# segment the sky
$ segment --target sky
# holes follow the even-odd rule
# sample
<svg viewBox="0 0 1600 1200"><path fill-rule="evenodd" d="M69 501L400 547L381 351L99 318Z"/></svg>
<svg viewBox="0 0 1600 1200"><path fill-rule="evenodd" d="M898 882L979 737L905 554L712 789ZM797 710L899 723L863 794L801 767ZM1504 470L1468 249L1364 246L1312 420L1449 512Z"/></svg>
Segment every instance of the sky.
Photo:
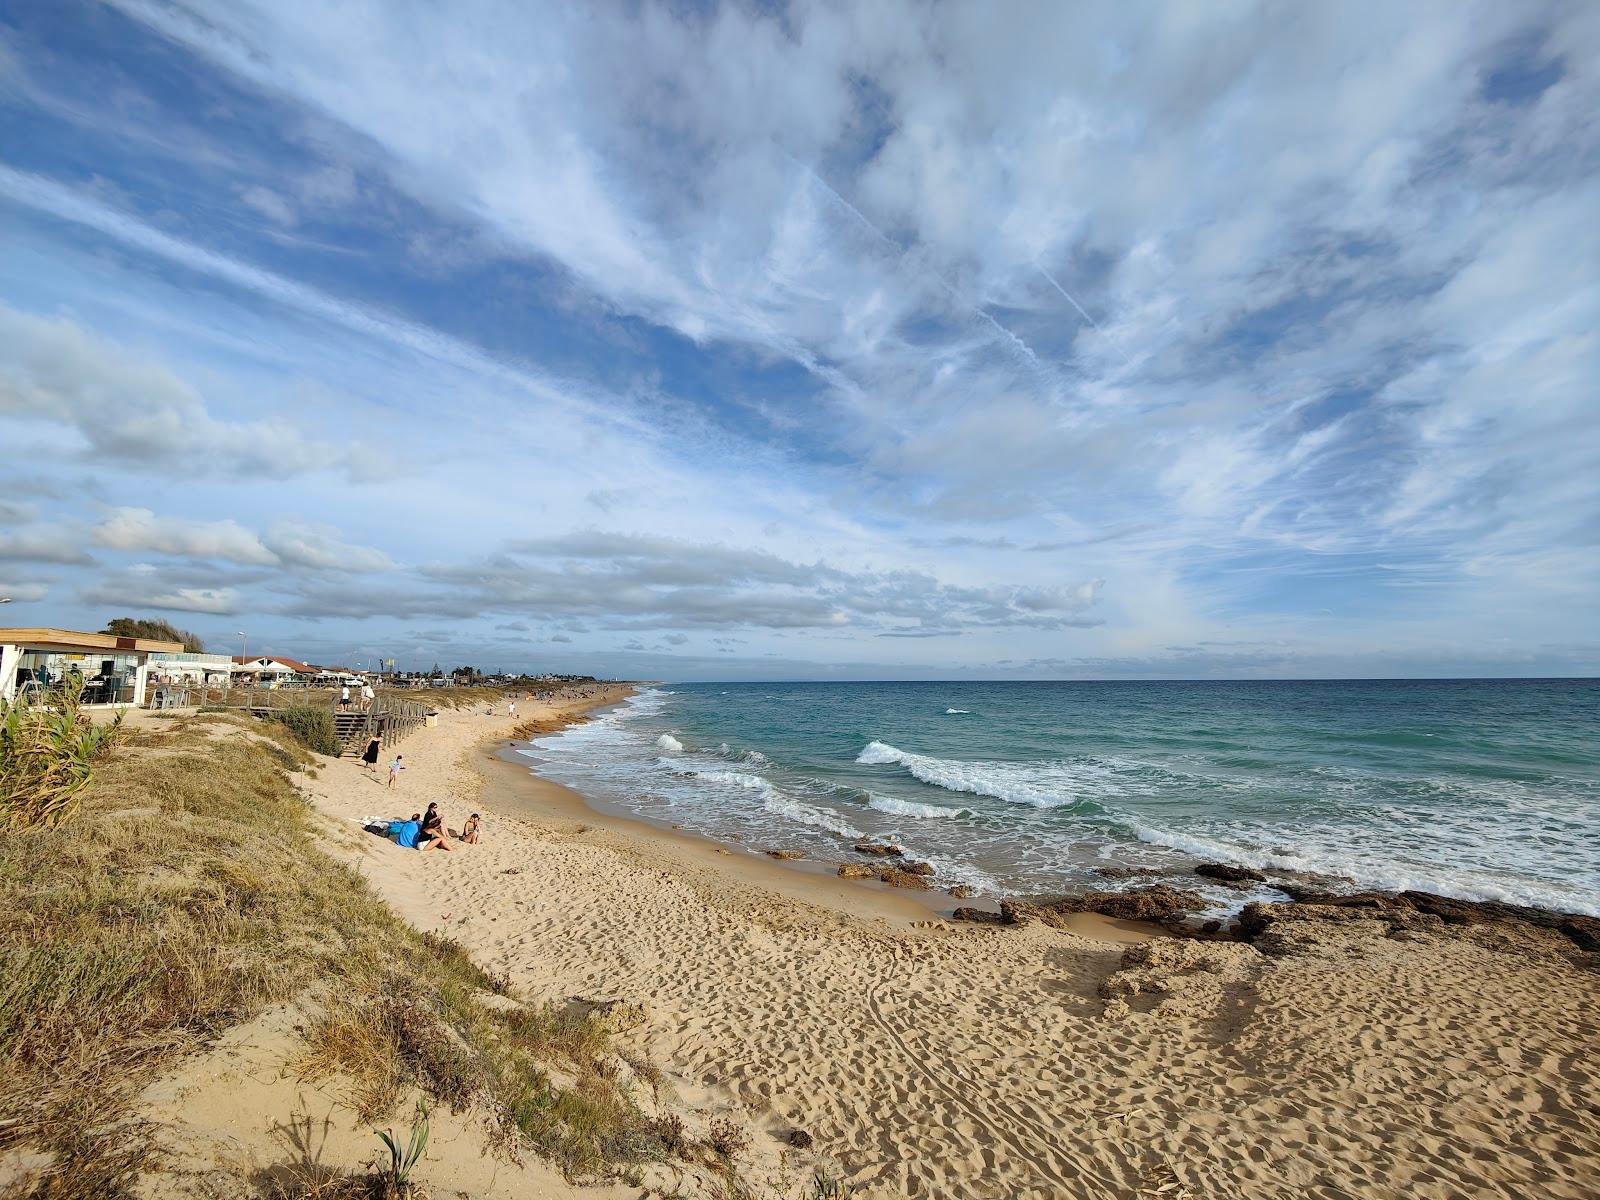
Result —
<svg viewBox="0 0 1600 1200"><path fill-rule="evenodd" d="M117 615L161 617L202 634L211 649L276 653L323 663L572 671L667 680L1600 675L1600 5L1585 3L716 4L190 0L9 0L0 13L0 490L0 624L97 629Z"/></svg>

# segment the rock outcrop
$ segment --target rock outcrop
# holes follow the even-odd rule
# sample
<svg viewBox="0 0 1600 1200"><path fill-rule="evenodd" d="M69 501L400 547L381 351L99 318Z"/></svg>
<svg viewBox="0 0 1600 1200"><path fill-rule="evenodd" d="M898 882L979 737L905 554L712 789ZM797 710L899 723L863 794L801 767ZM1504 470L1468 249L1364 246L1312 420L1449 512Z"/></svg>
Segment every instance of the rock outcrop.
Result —
<svg viewBox="0 0 1600 1200"><path fill-rule="evenodd" d="M1194 874L1231 886L1247 886L1251 884L1267 882L1267 875L1253 869L1222 863L1202 863L1194 868Z"/></svg>
<svg viewBox="0 0 1600 1200"><path fill-rule="evenodd" d="M1162 922L1175 921L1206 906L1205 898L1194 892L1158 884L1126 891L1092 891L1075 896L1069 895L1027 897L1002 900L1001 911L1007 924L1023 924L1037 920L1050 926L1065 927L1065 916L1077 913L1096 913L1117 919Z"/></svg>
<svg viewBox="0 0 1600 1200"><path fill-rule="evenodd" d="M857 853L878 857L902 857L904 852L900 847L886 843L863 842L855 844L854 849Z"/></svg>

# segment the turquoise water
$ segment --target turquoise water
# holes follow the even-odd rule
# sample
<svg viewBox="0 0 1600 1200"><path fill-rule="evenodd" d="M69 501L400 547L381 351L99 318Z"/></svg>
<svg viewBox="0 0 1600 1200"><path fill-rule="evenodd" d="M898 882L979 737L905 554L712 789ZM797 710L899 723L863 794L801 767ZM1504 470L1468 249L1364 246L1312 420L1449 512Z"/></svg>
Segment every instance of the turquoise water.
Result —
<svg viewBox="0 0 1600 1200"><path fill-rule="evenodd" d="M858 837L890 838L935 866L940 880L1002 893L1107 885L1094 868L1130 866L1183 870L1204 859L1318 873L1366 887L1406 888L1600 915L1600 681L1475 681L852 683L662 685L593 722L527 746L543 773L645 817L763 848L776 845L837 862ZM1238 893L1214 892L1219 909L1241 903Z"/></svg>

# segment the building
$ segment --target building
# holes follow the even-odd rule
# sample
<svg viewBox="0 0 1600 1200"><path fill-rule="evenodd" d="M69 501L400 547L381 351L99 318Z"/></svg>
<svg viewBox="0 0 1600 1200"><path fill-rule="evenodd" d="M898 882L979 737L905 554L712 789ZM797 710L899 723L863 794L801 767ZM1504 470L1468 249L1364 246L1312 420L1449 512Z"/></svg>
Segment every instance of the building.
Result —
<svg viewBox="0 0 1600 1200"><path fill-rule="evenodd" d="M278 656L232 656L232 671L235 677L242 676L253 677L259 686L275 686L287 683L309 683L318 673L318 668L289 658Z"/></svg>
<svg viewBox="0 0 1600 1200"><path fill-rule="evenodd" d="M83 703L91 705L142 705L149 661L157 654L183 654L184 646L177 642L48 628L0 628L0 700L10 701L20 693L29 696L74 675L83 682Z"/></svg>
<svg viewBox="0 0 1600 1200"><path fill-rule="evenodd" d="M225 688L229 686L234 667L232 659L228 655L193 652L154 653L142 669L148 682L181 684L191 686Z"/></svg>

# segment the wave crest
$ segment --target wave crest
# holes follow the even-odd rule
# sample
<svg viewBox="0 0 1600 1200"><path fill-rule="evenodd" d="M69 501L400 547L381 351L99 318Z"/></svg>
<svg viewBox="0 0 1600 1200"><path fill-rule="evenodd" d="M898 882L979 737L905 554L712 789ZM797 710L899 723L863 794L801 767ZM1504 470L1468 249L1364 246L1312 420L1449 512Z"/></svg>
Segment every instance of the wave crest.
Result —
<svg viewBox="0 0 1600 1200"><path fill-rule="evenodd" d="M970 815L970 811L964 808L954 808L903 800L874 794L867 802L868 807L887 814L927 819L946 818Z"/></svg>
<svg viewBox="0 0 1600 1200"><path fill-rule="evenodd" d="M1009 802L1042 809L1093 805L1093 811L1100 811L1100 806L1069 793L1076 783L1073 770L1067 764L1014 763L991 761L948 760L903 751L889 744L874 740L861 751L855 762L864 765L900 765L921 782L950 791L986 796ZM1051 773L1058 778L1043 778Z"/></svg>

